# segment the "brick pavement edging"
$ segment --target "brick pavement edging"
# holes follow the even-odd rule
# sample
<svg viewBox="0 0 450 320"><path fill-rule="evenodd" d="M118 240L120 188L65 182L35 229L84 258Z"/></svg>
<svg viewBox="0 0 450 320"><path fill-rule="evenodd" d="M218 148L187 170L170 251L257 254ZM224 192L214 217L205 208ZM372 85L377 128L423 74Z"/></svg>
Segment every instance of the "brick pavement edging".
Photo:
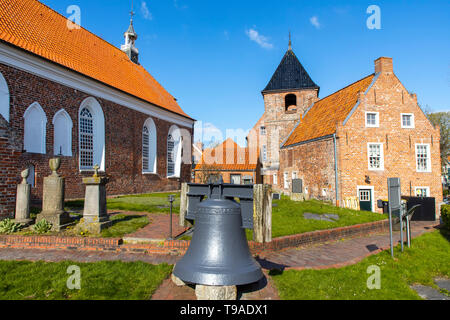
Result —
<svg viewBox="0 0 450 320"><path fill-rule="evenodd" d="M124 252L154 254L166 254L180 255L184 254L189 247L190 241L186 240L174 240L154 241L146 243L123 243L122 238L102 238L80 237L41 236L37 235L25 236L15 235L0 235L0 248L37 249L58 249ZM257 243L253 241L249 241L249 246L252 254L259 255L264 252L277 251L289 248L319 244L326 242L339 240L345 238L349 238L387 231L389 227L388 219L374 222L324 230L320 230L299 234L275 238L270 243Z"/></svg>

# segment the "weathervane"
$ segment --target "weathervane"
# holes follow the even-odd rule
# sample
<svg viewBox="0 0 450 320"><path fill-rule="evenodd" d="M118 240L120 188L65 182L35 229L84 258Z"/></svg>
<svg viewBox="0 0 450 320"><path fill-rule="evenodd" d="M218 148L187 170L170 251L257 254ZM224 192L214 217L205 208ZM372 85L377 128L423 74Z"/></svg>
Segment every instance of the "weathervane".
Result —
<svg viewBox="0 0 450 320"><path fill-rule="evenodd" d="M291 35L290 29L289 31L289 50L292 50Z"/></svg>

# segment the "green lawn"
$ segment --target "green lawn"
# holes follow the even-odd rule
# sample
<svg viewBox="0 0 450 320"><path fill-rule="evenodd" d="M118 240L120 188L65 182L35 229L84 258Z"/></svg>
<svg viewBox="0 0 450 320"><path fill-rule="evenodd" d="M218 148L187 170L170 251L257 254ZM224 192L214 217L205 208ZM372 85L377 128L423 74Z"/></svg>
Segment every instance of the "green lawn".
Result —
<svg viewBox="0 0 450 320"><path fill-rule="evenodd" d="M429 233L412 240L412 248L406 248L405 252L401 253L399 247L395 248L396 261L391 258L389 250L369 257L354 265L337 269L295 271L291 270L280 273L274 270L270 272L282 299L287 300L324 300L333 299L337 300L366 299L382 300L407 299L421 299L408 285L415 284L421 284L436 287L433 283L433 277L442 276L450 277L450 232L441 230ZM373 264L379 266L381 271L381 289L368 290L367 285L367 280L369 276L366 269Z"/></svg>
<svg viewBox="0 0 450 320"><path fill-rule="evenodd" d="M169 213L170 211L168 199L168 196L172 194L175 195L175 200L173 204L173 213L179 213L180 199L180 193L175 192L173 193L157 193L125 196L121 196L107 199L107 208L111 210L121 210L141 212L160 213ZM84 204L84 200L77 200L73 201L66 201L65 205L67 208L78 209L83 208Z"/></svg>
<svg viewBox="0 0 450 320"><path fill-rule="evenodd" d="M308 232L317 230L328 229L388 219L386 215L364 211L359 211L338 207L316 200L312 200L301 202L292 201L288 198L283 196L281 200L274 200L272 214L272 234L273 238L278 237ZM329 213L339 215L340 219L335 222L330 222L318 220L312 220L304 219L303 214L306 212L316 214L325 214Z"/></svg>
<svg viewBox="0 0 450 320"><path fill-rule="evenodd" d="M106 229L102 230L101 237L115 237L120 238L127 234L133 233L139 229L144 227L150 223L149 218L146 216L132 215L119 214L113 215L110 218L114 225Z"/></svg>
<svg viewBox="0 0 450 320"><path fill-rule="evenodd" d="M173 267L166 264L153 265L142 262L135 262L105 261L93 263L81 263L68 261L55 263L16 261L0 261L0 300L83 300L87 299L92 300L116 299L125 300L148 300L164 279L168 277ZM68 290L66 283L71 274L67 274L67 268L72 265L80 266L81 272L81 290Z"/></svg>

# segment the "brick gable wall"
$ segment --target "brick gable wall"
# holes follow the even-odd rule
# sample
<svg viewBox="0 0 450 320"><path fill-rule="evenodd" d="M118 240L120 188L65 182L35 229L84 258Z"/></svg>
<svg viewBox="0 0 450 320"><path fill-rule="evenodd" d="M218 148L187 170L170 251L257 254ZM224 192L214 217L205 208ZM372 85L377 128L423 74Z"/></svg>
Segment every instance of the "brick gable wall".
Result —
<svg viewBox="0 0 450 320"><path fill-rule="evenodd" d="M436 198L436 210L442 199L442 188L440 176L441 171L439 143L440 135L439 128L434 128L418 106L416 95L409 94L393 72L382 72L366 95L360 95L359 105L346 124L338 126L338 148L339 160L340 198L357 196L357 186L374 186L374 200L387 199L387 177L401 177L402 196L414 195L414 187L422 186L429 187L431 196ZM384 156L384 170L380 171L368 170L368 157L367 144L371 142L383 144ZM431 172L427 173L417 172L415 148L416 143L430 144ZM379 112L379 128L366 128L365 123L365 115L367 111ZM415 125L413 129L401 128L401 113L413 113ZM365 183L365 176L369 176L371 183ZM381 212L381 208L376 210Z"/></svg>
<svg viewBox="0 0 450 320"><path fill-rule="evenodd" d="M73 123L72 134L72 157L62 157L60 174L66 178L66 198L79 198L84 197L84 187L81 181L84 176L91 175L91 173L81 173L78 168L78 111L83 100L91 96L82 92L5 65L0 64L0 70L9 85L10 97L10 122L7 129L16 135L17 141L8 144L0 142L0 153L10 149L20 150L20 155L14 159L15 164L8 165L7 176L11 176L6 189L3 183L0 183L0 192L12 192L3 190L15 189L15 184L20 181L20 171L32 163L35 167L36 175L36 187L32 189L32 197L37 200L41 199L43 178L51 173L48 164L48 160L53 157L53 129L52 120L56 112L63 108L70 116ZM110 179L107 189L108 195L139 193L179 189L180 181L190 181L191 164L182 164L181 179L167 179L167 136L172 123L153 117L157 130L157 174L142 174L142 130L144 122L150 116L94 96L102 107L105 119L105 162L106 174ZM22 152L24 125L23 115L26 109L36 100L45 111L47 119L46 136L46 154L38 154ZM5 211L11 212L11 198L7 201L0 199L0 206L9 208ZM189 131L192 136L192 128L183 128ZM4 179L3 172L0 179Z"/></svg>

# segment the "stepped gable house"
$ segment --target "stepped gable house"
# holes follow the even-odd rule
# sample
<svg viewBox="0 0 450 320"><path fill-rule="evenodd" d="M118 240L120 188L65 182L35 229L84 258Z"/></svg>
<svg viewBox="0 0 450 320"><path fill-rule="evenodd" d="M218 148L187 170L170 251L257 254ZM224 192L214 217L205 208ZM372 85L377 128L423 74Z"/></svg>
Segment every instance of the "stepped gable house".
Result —
<svg viewBox="0 0 450 320"><path fill-rule="evenodd" d="M439 128L433 126L417 103L417 95L409 93L394 73L392 58L381 57L375 61L375 72L322 99L318 98L319 88L312 80L295 55L289 43L289 48L268 85L262 92L265 104L265 112L252 130L258 132L263 176L264 182L272 185L274 189L289 194L292 189L292 179L302 179L303 192L315 198L330 200L339 205L344 205L346 199L357 198L362 209L381 212L375 201L388 198L387 177L401 177L402 195L435 197L437 212L442 199L441 168L439 147L440 135Z"/></svg>
<svg viewBox="0 0 450 320"><path fill-rule="evenodd" d="M48 160L53 157L60 157L62 161L60 172L66 179L66 198L84 197L82 177L92 175L94 165L100 166L100 174L108 176L110 180L106 190L110 194L126 194L178 189L181 182L190 180L190 155L194 121L181 109L176 100L139 63L139 52L135 45L138 36L134 29L132 19L125 35L125 44L119 49L79 26L75 26L63 16L36 0L2 0L0 7L0 215L11 215L14 210L16 185L20 180L20 170L30 168L29 182L32 186L32 198L41 198L43 178L49 174Z"/></svg>

